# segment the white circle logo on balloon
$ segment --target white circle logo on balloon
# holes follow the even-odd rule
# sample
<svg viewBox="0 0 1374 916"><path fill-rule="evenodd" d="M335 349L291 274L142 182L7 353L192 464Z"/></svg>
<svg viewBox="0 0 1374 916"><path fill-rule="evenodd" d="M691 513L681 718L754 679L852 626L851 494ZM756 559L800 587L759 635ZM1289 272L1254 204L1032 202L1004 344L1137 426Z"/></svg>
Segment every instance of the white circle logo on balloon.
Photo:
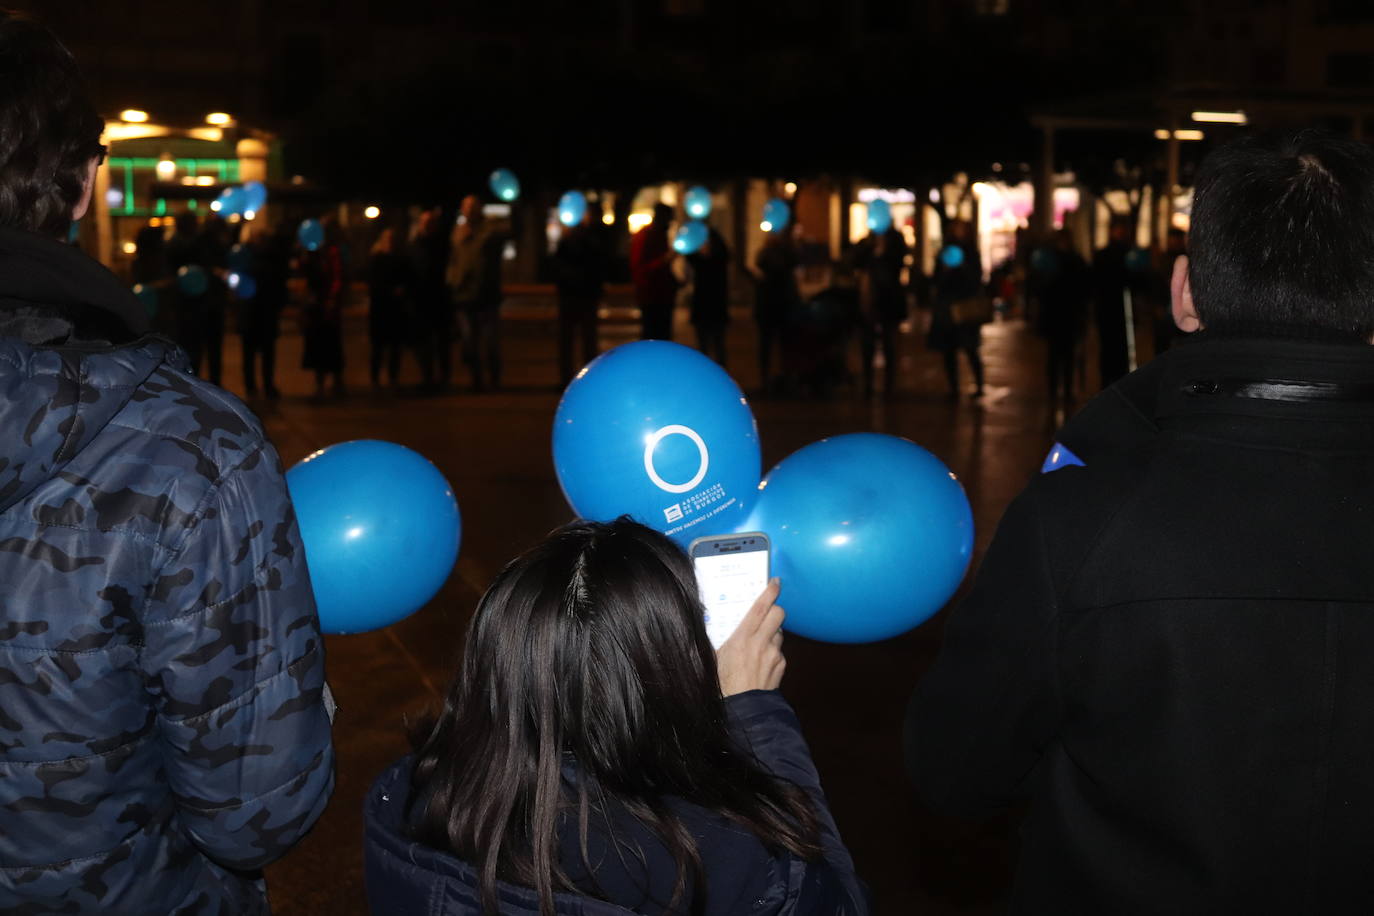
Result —
<svg viewBox="0 0 1374 916"><path fill-rule="evenodd" d="M683 425L674 424L662 427L648 436L645 441L644 462L645 471L649 478L659 489L671 493L683 493L693 489L703 481L707 473L709 465L709 455L705 442L696 431ZM686 437L696 445L700 458L698 470L690 480L682 484L670 484L658 474L654 465L654 454L659 442L671 435L681 435Z"/></svg>

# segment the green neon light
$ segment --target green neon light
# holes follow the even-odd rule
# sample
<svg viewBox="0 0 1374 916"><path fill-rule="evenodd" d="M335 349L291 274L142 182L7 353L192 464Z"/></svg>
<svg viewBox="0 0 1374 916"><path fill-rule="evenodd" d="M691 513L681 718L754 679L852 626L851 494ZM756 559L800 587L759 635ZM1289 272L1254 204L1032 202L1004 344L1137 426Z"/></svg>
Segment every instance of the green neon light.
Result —
<svg viewBox="0 0 1374 916"><path fill-rule="evenodd" d="M162 216L166 214L167 210L166 199L158 199L156 202L155 215Z"/></svg>
<svg viewBox="0 0 1374 916"><path fill-rule="evenodd" d="M124 204L124 213L127 215L133 213L135 201L133 173L132 168L124 167L124 183L125 187Z"/></svg>

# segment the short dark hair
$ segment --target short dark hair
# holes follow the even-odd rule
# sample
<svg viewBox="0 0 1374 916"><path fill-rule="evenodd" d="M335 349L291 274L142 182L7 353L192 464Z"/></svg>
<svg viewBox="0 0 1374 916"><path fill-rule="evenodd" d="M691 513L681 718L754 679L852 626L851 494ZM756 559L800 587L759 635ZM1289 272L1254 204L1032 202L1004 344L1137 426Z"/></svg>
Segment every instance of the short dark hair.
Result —
<svg viewBox="0 0 1374 916"><path fill-rule="evenodd" d="M1189 246L1191 291L1199 318L1208 329L1263 328L1300 334L1323 331L1367 339L1374 333L1374 151L1364 144L1320 131L1304 130L1245 136L1214 151L1201 164L1196 179Z"/></svg>
<svg viewBox="0 0 1374 916"><path fill-rule="evenodd" d="M409 804L417 806L413 823L418 840L453 852L479 871L484 912L497 912L496 879L536 889L542 914L552 916L554 891L579 891L559 861L557 824L568 813L581 823L581 859L590 873L586 826L594 808L599 820L620 806L661 839L679 866L670 911L682 912L690 888L703 888L701 856L695 839L666 799L669 795L714 810L753 834L768 848L815 860L820 855L816 813L802 789L773 777L732 741L691 561L663 534L624 518L611 523L580 522L566 526L506 567L482 598L468 632L462 665L432 731L421 733ZM575 787L562 773L568 758L576 762ZM634 855L621 837L612 848Z"/></svg>
<svg viewBox="0 0 1374 916"><path fill-rule="evenodd" d="M80 202L89 161L101 153L100 138L104 123L87 96L73 56L48 29L23 15L0 10L0 133L0 225L50 236L66 237L73 208Z"/></svg>

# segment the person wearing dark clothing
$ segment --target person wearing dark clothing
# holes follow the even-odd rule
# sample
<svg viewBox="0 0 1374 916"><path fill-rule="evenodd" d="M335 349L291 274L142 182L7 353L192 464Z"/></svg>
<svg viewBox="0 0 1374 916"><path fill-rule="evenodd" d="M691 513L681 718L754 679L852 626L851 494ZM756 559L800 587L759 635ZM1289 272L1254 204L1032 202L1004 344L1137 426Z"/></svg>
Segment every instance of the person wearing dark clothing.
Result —
<svg viewBox="0 0 1374 916"><path fill-rule="evenodd" d="M951 399L957 398L960 390L957 354L960 350L965 354L975 381L975 397L982 397L984 390L984 371L980 353L982 325L990 316L982 275L981 256L969 223L958 222L951 225L950 239L937 259L932 281L931 320L926 344L942 354Z"/></svg>
<svg viewBox="0 0 1374 916"><path fill-rule="evenodd" d="M674 217L674 209L664 204L655 204L652 222L639 231L631 240L630 267L637 304L641 312L641 339L671 340L673 335L673 316L679 283L673 273L672 264L674 255L669 238L669 227Z"/></svg>
<svg viewBox="0 0 1374 916"><path fill-rule="evenodd" d="M1091 275L1084 259L1074 250L1072 235L1066 228L1055 234L1053 247L1039 250L1032 255L1031 282L1039 306L1037 318L1040 332L1047 342L1047 377L1051 403L1071 404L1073 400L1073 379L1075 360L1086 320L1088 301L1092 295Z"/></svg>
<svg viewBox="0 0 1374 916"><path fill-rule="evenodd" d="M381 775L365 801L365 875L373 914L627 916L696 913L706 916L865 916L869 902L829 810L795 714L777 691L783 668L777 581L770 584L730 638L714 653L708 639L690 559L666 537L626 518L608 524L581 522L567 526L506 567L482 599L468 636L463 664L437 723L420 733L419 750Z"/></svg>
<svg viewBox="0 0 1374 916"><path fill-rule="evenodd" d="M571 382L579 366L584 365L596 357L598 350L598 327L597 312L602 299L609 263L607 250L589 216L585 216L582 223L567 230L560 240L553 259L558 297L558 346L560 377L563 387ZM574 345L580 342L580 354L574 358Z"/></svg>
<svg viewBox="0 0 1374 916"><path fill-rule="evenodd" d="M691 308L690 318L697 335L698 348L722 366L726 366L726 350L725 339L728 322L729 290L728 282L729 250L719 232L711 227L707 240L699 250L686 257L692 273Z"/></svg>
<svg viewBox="0 0 1374 916"><path fill-rule="evenodd" d="M342 253L338 238L338 228L328 216L323 221L326 238L318 250L304 252L301 260L310 295L302 314L304 344L301 367L314 372L316 382L315 397L325 396L328 377L332 375L335 395L345 394L343 374L344 360L342 325L346 291Z"/></svg>
<svg viewBox="0 0 1374 916"><path fill-rule="evenodd" d="M1366 556L1374 530L1374 346L1374 262L1374 152L1354 141L1304 131L1243 139L1214 151L1197 170L1190 257L1178 260L1171 286L1175 322L1188 337L1099 395L1063 429L1060 439L1086 463L1037 477L1007 510L968 598L951 614L939 659L918 688L905 728L908 762L920 796L943 811L985 812L1030 799L1011 912L1057 914L1365 913L1374 909L1365 853L1373 846L1374 685L1367 660L1374 652L1374 567Z"/></svg>
<svg viewBox="0 0 1374 916"><path fill-rule="evenodd" d="M256 418L234 397L191 374L185 354L173 342L149 333L147 312L123 281L61 240L89 206L104 125L81 89L72 57L50 33L16 14L0 17L0 232L0 510L0 874L0 913L268 914L261 868L285 854L318 819L333 789L333 763L322 644L304 551L278 457Z"/></svg>
<svg viewBox="0 0 1374 916"><path fill-rule="evenodd" d="M135 284L153 285L165 280L168 274L168 266L165 236L162 227L149 224L141 228L135 237L136 251L132 266L131 278Z"/></svg>
<svg viewBox="0 0 1374 916"><path fill-rule="evenodd" d="M230 247L227 224L216 215L210 215L205 221L195 242L196 262L206 274L206 289L201 295L188 298L187 316L191 316L185 339L181 341L191 359L194 371L199 374L204 363L207 380L219 386L222 376L223 344L228 296L228 288L225 281L227 254Z"/></svg>
<svg viewBox="0 0 1374 916"><path fill-rule="evenodd" d="M900 325L908 316L907 290L901 279L908 250L905 240L898 229L890 227L886 232L867 236L855 249L855 265L861 276L860 350L863 367L863 390L866 397L874 393L874 361L879 344L884 358L884 393L889 396L895 394L898 369L897 339Z"/></svg>
<svg viewBox="0 0 1374 916"><path fill-rule="evenodd" d="M368 324L370 347L370 377L374 388L380 387L382 367L386 366L389 384L395 387L398 382L402 345L405 338L406 322L406 295L410 280L408 259L395 249L394 238L395 230L389 227L383 230L371 250L367 271L369 298Z"/></svg>
<svg viewBox="0 0 1374 916"><path fill-rule="evenodd" d="M772 371L774 350L781 347L789 320L800 303L800 294L796 276L797 260L796 251L783 232L769 232L755 259L756 284L754 313L758 331L758 359L761 384L766 391L773 380Z"/></svg>
<svg viewBox="0 0 1374 916"><path fill-rule="evenodd" d="M1130 371L1127 317L1127 298L1132 292L1131 278L1127 264L1127 255L1131 251L1129 223L1119 219L1111 223L1109 243L1094 255L1092 267L1094 318L1098 335L1100 382L1101 388L1106 388Z"/></svg>
<svg viewBox="0 0 1374 916"><path fill-rule="evenodd" d="M410 271L415 322L413 331L423 386L427 389L443 388L451 384L454 310L447 283L450 254L450 236L443 228L440 209L422 212L417 232L409 245Z"/></svg>
<svg viewBox="0 0 1374 916"><path fill-rule="evenodd" d="M251 397L259 392L256 367L261 366L262 392L271 400L280 396L275 384L275 360L281 313L287 304L293 242L289 226L283 222L265 235L254 240L250 247L255 273L256 291L254 296L240 302L239 316L245 389Z"/></svg>
<svg viewBox="0 0 1374 916"><path fill-rule="evenodd" d="M471 194L461 203L463 220L453 232L452 259L448 274L454 301L466 324L466 342L464 354L472 376L474 391L500 388L502 369L500 309L503 300L502 271L503 252L510 235L508 226L500 225L485 216L479 199Z"/></svg>

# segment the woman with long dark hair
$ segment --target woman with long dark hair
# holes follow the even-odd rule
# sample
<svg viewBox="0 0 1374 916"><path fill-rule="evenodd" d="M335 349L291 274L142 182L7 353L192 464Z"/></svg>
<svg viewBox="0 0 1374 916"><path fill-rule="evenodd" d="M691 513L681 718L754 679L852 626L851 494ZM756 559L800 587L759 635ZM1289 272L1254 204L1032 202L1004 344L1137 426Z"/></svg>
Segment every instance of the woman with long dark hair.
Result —
<svg viewBox="0 0 1374 916"><path fill-rule="evenodd" d="M784 670L776 580L717 654L710 648L691 562L667 537L626 519L607 524L581 522L563 528L505 568L481 600L468 634L462 666L435 725L421 736L417 752L382 774L366 801L367 890L373 913L484 914L788 914L865 914L868 909L849 855L840 841L794 713L776 691Z"/></svg>

